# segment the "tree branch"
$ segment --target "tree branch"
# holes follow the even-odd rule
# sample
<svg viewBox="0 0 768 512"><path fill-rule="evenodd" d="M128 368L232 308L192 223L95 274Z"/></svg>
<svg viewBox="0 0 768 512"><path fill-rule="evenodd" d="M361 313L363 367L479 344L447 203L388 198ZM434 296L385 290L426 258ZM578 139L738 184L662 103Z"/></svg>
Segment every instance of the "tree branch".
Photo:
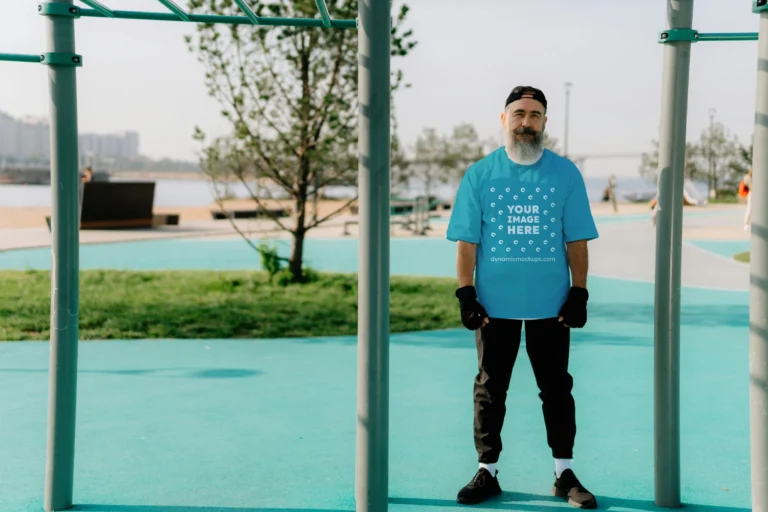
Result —
<svg viewBox="0 0 768 512"><path fill-rule="evenodd" d="M274 83L286 99L290 109L295 116L299 116L299 109L294 100L286 90L283 84L283 80L277 74L275 70L276 66L274 60L272 60L269 54L269 50L265 47L263 41L259 40L264 58L267 62L265 67L268 71L273 80Z"/></svg>
<svg viewBox="0 0 768 512"><path fill-rule="evenodd" d="M232 216L227 216L228 221L233 228L246 242L253 249L258 251L257 247L250 239L239 227ZM222 212L226 212L226 210L223 201L219 195L217 190L215 200L216 204L221 208Z"/></svg>
<svg viewBox="0 0 768 512"><path fill-rule="evenodd" d="M311 129L314 133L313 140L316 143L320 136L321 130L327 119L331 103L328 99L331 95L331 93L338 83L338 77L344 57L343 53L346 47L346 42L344 38L342 38L335 57L331 78L326 94L322 98L322 106L318 109L320 113L319 119L316 126Z"/></svg>
<svg viewBox="0 0 768 512"><path fill-rule="evenodd" d="M331 218L337 215L342 211L347 208L357 200L359 196L357 195L348 201L340 207L327 215L311 223L306 228L307 231L325 222Z"/></svg>
<svg viewBox="0 0 768 512"><path fill-rule="evenodd" d="M257 206L263 210L270 218L272 220L279 226L281 230L291 233L295 233L295 230L290 229L284 225L276 213L273 212L266 207L259 197L252 193L246 185L252 198L255 202Z"/></svg>

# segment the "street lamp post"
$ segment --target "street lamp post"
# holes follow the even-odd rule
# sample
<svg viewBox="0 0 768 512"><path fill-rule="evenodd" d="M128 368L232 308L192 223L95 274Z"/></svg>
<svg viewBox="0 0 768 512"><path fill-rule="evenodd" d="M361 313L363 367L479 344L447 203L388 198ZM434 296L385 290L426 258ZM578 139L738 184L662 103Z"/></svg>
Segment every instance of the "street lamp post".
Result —
<svg viewBox="0 0 768 512"><path fill-rule="evenodd" d="M714 199L716 195L715 184L714 152L713 148L714 118L717 112L715 108L710 108L708 112L710 121L708 149L708 170L709 192L710 198Z"/></svg>
<svg viewBox="0 0 768 512"><path fill-rule="evenodd" d="M566 92L565 115L564 149L564 155L567 159L569 153L568 150L569 126L570 97L570 90L573 85L571 82L566 82L565 85Z"/></svg>

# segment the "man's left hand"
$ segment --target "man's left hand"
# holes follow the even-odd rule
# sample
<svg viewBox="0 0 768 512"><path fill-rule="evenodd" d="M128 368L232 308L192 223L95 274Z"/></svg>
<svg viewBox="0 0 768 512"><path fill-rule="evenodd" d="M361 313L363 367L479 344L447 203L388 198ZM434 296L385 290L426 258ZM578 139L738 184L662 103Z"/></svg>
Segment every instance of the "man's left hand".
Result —
<svg viewBox="0 0 768 512"><path fill-rule="evenodd" d="M586 288L576 287L571 287L568 297L560 310L558 321L566 327L581 328L586 324L587 318L587 303L589 295Z"/></svg>

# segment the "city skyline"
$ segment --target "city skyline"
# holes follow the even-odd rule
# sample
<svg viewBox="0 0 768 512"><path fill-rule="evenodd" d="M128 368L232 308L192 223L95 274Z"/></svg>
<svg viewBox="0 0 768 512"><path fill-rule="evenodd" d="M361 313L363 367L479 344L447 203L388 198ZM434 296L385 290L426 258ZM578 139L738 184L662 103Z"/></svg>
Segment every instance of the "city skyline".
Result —
<svg viewBox="0 0 768 512"><path fill-rule="evenodd" d="M13 158L22 160L29 159L48 159L50 155L50 128L49 119L45 116L27 116L15 117L0 109L0 157ZM134 159L140 157L140 133L135 130L118 130L111 132L96 133L92 132L79 132L79 150L81 159L94 158L113 158Z"/></svg>

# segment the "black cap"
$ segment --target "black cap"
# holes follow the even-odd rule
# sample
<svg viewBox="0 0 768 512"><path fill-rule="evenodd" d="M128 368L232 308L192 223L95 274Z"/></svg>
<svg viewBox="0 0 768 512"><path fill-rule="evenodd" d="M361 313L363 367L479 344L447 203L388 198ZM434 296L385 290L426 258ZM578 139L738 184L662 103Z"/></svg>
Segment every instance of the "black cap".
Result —
<svg viewBox="0 0 768 512"><path fill-rule="evenodd" d="M505 108L511 103L522 98L530 98L538 101L543 105L546 111L547 105L547 101L543 92L535 87L527 86L516 86L508 96L505 104Z"/></svg>

